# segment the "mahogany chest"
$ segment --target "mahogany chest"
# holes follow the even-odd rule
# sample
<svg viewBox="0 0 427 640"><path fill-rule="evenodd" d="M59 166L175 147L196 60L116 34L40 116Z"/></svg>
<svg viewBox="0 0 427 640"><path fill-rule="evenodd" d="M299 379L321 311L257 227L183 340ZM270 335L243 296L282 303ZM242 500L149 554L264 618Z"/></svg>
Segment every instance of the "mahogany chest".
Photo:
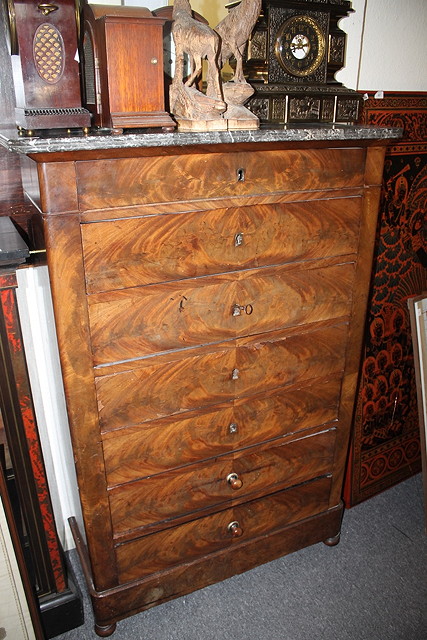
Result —
<svg viewBox="0 0 427 640"><path fill-rule="evenodd" d="M116 149L31 155L33 195L41 210L73 445L85 525L87 551L74 521L72 525L91 592L98 635L110 635L119 619L246 570L304 546L322 541L331 544L338 542L342 513L341 495L359 363L384 155L382 140L323 141L305 141Z"/></svg>

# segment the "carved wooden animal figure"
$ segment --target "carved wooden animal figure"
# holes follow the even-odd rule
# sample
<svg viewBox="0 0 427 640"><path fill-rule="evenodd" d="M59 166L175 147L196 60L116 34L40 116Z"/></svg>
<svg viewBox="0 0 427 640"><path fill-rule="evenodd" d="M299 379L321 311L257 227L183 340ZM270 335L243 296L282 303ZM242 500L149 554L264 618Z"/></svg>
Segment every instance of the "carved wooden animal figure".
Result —
<svg viewBox="0 0 427 640"><path fill-rule="evenodd" d="M220 36L222 41L220 57L221 59L220 64L221 68L234 54L237 63L234 78L234 82L245 82L243 71L243 54L245 45L248 40L261 11L262 0L242 0L239 5L233 8L228 14L217 26L215 30Z"/></svg>
<svg viewBox="0 0 427 640"><path fill-rule="evenodd" d="M191 86L202 71L202 59L207 58L209 66L208 79L208 95L221 99L222 94L219 75L218 60L220 44L220 37L208 25L193 19L191 6L189 0L175 0L172 15L174 21L172 29L176 50L176 66L175 77L179 81L183 78L184 64L184 53L188 54L192 62L192 73L185 83L186 86Z"/></svg>

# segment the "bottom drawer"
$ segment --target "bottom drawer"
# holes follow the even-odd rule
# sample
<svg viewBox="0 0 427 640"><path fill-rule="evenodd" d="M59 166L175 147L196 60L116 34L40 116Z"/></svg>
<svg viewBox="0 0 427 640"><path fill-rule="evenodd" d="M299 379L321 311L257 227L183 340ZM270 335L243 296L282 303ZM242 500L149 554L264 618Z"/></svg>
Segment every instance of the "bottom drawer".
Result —
<svg viewBox="0 0 427 640"><path fill-rule="evenodd" d="M271 533L298 521L320 513L328 509L331 476L325 476L292 488L225 510L221 512L152 534L128 543L119 544L116 549L119 578L121 583L132 581L177 565L191 561L234 544Z"/></svg>

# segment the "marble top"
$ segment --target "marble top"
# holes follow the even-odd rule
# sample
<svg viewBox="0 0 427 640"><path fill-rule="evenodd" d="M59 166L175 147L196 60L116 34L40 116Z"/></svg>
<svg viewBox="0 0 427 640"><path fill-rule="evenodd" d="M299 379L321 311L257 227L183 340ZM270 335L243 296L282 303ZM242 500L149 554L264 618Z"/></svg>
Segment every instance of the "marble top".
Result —
<svg viewBox="0 0 427 640"><path fill-rule="evenodd" d="M207 132L146 132L115 134L101 132L86 134L54 135L47 137L24 137L14 130L0 131L0 145L17 153L26 154L128 148L173 147L242 143L318 141L382 140L402 137L402 129L389 127L378 127L355 125L285 125L281 127L262 127L256 130L246 130Z"/></svg>

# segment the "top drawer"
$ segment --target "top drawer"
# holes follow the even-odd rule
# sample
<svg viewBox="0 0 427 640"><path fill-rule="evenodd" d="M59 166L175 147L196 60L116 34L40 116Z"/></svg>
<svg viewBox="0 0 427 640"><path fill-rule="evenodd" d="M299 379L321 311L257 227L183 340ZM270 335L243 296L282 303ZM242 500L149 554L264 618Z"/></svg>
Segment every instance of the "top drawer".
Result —
<svg viewBox="0 0 427 640"><path fill-rule="evenodd" d="M76 162L77 187L80 210L87 210L136 205L264 194L286 191L294 191L354 187L363 186L365 150L358 148L346 149L282 150L226 153L210 153L176 156L112 159Z"/></svg>

